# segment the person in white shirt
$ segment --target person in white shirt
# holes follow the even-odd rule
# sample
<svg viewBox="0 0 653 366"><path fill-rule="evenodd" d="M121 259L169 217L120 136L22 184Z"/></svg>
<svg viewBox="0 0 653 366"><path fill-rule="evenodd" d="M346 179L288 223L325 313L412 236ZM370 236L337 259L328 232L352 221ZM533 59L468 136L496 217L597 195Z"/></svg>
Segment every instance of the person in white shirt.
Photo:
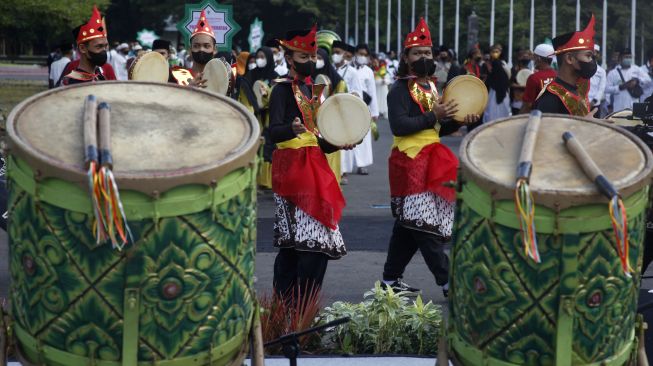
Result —
<svg viewBox="0 0 653 366"><path fill-rule="evenodd" d="M599 107L599 113L598 117L602 118L607 110L607 108L604 110L603 106L605 106L605 92L607 80L606 70L600 66L597 61L597 70L595 74L591 77L590 82L590 87L588 95L589 100L591 105L590 110L596 107ZM594 46L594 51L595 59L597 58L600 51L600 46L596 44Z"/></svg>
<svg viewBox="0 0 653 366"><path fill-rule="evenodd" d="M640 68L642 72L648 75L649 75L649 77L653 78L653 51L650 51L648 55L647 61L646 64L641 66ZM652 95L653 95L653 82L647 85L647 86L643 88L644 93L641 98L642 102L643 101Z"/></svg>
<svg viewBox="0 0 653 366"><path fill-rule="evenodd" d="M111 66L113 67L117 80L128 80L128 71L126 66L127 60L127 55L129 51L129 46L125 43L121 43L116 49L117 52L112 56L111 61Z"/></svg>
<svg viewBox="0 0 653 366"><path fill-rule="evenodd" d="M73 55L73 49L71 43L63 43L60 47L62 57L58 60L52 63L50 68L49 81L49 88L54 88L60 80L63 72L66 66L71 62Z"/></svg>
<svg viewBox="0 0 653 366"><path fill-rule="evenodd" d="M358 77L362 85L363 98L369 108L373 121L377 121L379 114L377 100L376 84L373 70L368 65L370 61L370 53L367 44L361 44L356 47L355 61L354 63ZM343 173L351 173L355 171L361 175L365 175L369 174L367 167L373 164L372 138L370 130L361 143L352 150L346 151L343 155L341 168Z"/></svg>
<svg viewBox="0 0 653 366"><path fill-rule="evenodd" d="M283 76L287 75L289 71L285 60L283 48L279 44L278 40L273 39L266 42L266 46L272 49L273 55L273 59L275 63L275 67L274 71L280 76Z"/></svg>
<svg viewBox="0 0 653 366"><path fill-rule="evenodd" d="M614 113L625 109L632 108L633 103L640 101L641 95L637 95L639 91L648 87L652 81L650 76L633 63L632 53L628 48L621 52L619 60L621 63L608 73L607 80L606 93L612 95L613 99L612 109Z"/></svg>
<svg viewBox="0 0 653 366"><path fill-rule="evenodd" d="M356 69L346 62L344 55L348 47L346 43L339 41L334 41L332 45L332 62L340 76L345 80L349 93L353 93L362 98L363 94L363 88L358 76Z"/></svg>

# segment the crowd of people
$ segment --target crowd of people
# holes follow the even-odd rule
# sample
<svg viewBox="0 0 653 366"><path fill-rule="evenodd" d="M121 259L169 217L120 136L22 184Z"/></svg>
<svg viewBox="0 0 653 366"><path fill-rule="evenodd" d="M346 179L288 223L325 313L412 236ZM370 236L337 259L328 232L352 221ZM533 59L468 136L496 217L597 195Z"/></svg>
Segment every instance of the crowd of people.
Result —
<svg viewBox="0 0 653 366"><path fill-rule="evenodd" d="M518 50L515 65L508 65L503 47L497 43L486 50L472 48L461 65L453 49L433 44L428 27L423 20L406 37L401 53L372 53L367 44L352 45L335 39L329 47L318 48L316 27L306 30L291 30L284 36L274 37L253 53L234 49L230 52L217 52L216 37L203 12L191 37L189 53L181 43L175 48L166 40L155 40L151 52L160 52L170 63L170 82L191 87L205 87L204 69L212 59L220 58L233 68L233 88L227 93L257 116L266 144L261 150L258 185L272 190L276 205L273 244L280 249L274 267L274 286L280 294L298 286L321 285L328 261L346 255L345 245L338 226L345 203L340 184L347 184L347 174L367 175L373 160L374 125L380 117L387 117L394 138L389 166L392 215L396 218L382 275L383 285L403 291L419 291L402 281L403 271L417 250L422 252L430 269L446 297L448 289L448 259L443 247L453 233L455 191L444 183L456 180L458 159L440 140L442 136L458 133L463 125L469 131L480 124L536 109L546 112L580 116L602 115L632 107L633 102L648 99L653 91L652 73L653 56L646 65L635 66L631 51L624 50L611 58L607 72L598 65L599 49L594 44L594 18L585 30L557 36L551 44L540 44L533 50ZM51 64L50 82L53 86L126 78L130 63L142 53L150 51L135 43L116 43L109 52L106 31L102 30L99 13L96 9L89 23L74 30L76 48L60 46L61 58ZM323 100L339 93L350 93L362 99L369 109L372 127L364 139L355 145L335 146L323 139L315 129L315 111ZM444 102L440 96L449 81L460 75L471 75L483 81L488 89L489 101L483 114L468 114L462 122L452 121L458 107L456 102ZM326 78L330 87L327 94L313 87L319 77Z"/></svg>

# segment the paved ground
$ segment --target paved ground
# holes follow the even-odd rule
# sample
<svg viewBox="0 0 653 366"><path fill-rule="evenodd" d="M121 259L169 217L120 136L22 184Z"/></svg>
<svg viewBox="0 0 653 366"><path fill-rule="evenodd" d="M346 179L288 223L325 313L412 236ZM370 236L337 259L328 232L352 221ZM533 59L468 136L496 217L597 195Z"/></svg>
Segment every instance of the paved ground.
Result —
<svg viewBox="0 0 653 366"><path fill-rule="evenodd" d="M47 67L38 65L14 65L2 64L0 67L0 80L44 80L47 84L48 75L48 71Z"/></svg>

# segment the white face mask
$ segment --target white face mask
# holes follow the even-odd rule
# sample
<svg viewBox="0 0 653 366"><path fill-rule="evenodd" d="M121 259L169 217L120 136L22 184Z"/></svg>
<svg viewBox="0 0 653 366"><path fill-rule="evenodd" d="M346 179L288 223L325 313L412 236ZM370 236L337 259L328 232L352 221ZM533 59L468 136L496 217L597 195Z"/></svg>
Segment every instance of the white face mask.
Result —
<svg viewBox="0 0 653 366"><path fill-rule="evenodd" d="M368 63L368 57L366 56L361 56L357 55L356 58L356 63L360 65L367 65Z"/></svg>
<svg viewBox="0 0 653 366"><path fill-rule="evenodd" d="M274 53L273 58L275 62L279 62L282 61L284 54L283 56L283 52L279 52L275 54Z"/></svg>
<svg viewBox="0 0 653 366"><path fill-rule="evenodd" d="M257 58L256 61L256 66L258 66L260 68L264 68L267 64L267 60L264 58Z"/></svg>
<svg viewBox="0 0 653 366"><path fill-rule="evenodd" d="M248 65L248 69L251 70L255 69L257 66L257 64L255 63L249 63Z"/></svg>
<svg viewBox="0 0 653 366"><path fill-rule="evenodd" d="M341 54L334 54L333 53L332 58L333 63L337 64L341 63L343 59L343 55Z"/></svg>
<svg viewBox="0 0 653 366"><path fill-rule="evenodd" d="M321 69L323 68L325 64L324 60L320 59L319 58L316 62L316 69Z"/></svg>

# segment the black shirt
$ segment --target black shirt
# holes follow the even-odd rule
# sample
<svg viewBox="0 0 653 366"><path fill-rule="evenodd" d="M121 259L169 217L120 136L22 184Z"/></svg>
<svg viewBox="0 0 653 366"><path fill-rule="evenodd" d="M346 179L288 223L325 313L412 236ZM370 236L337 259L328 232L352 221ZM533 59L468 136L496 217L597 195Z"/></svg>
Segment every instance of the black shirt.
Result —
<svg viewBox="0 0 653 366"><path fill-rule="evenodd" d="M437 119L433 111L422 112L419 105L412 99L408 87L408 79L399 79L390 88L387 98L389 121L393 135L398 136L405 136L413 134L423 130L432 129L435 125ZM458 130L461 125L452 120L441 122L440 136L444 136L452 133ZM423 88L428 89L428 86L422 86Z"/></svg>
<svg viewBox="0 0 653 366"><path fill-rule="evenodd" d="M537 98L532 108L539 110L543 113L565 114L570 115L569 110L565 106L559 97L555 95L546 89L542 93L539 98ZM566 82L559 78L555 78L555 82L561 85L566 89L571 92L575 95L578 95L577 87Z"/></svg>
<svg viewBox="0 0 653 366"><path fill-rule="evenodd" d="M270 97L269 106L270 120L269 131L271 139L274 144L290 140L296 137L292 129L292 122L298 116L303 122L303 117L296 102L292 87L292 83L288 82L279 82L273 89ZM318 136L318 143L321 149L326 153L336 152L339 148L330 144ZM298 81L299 87L303 94L310 99L312 96L312 89L301 81Z"/></svg>

